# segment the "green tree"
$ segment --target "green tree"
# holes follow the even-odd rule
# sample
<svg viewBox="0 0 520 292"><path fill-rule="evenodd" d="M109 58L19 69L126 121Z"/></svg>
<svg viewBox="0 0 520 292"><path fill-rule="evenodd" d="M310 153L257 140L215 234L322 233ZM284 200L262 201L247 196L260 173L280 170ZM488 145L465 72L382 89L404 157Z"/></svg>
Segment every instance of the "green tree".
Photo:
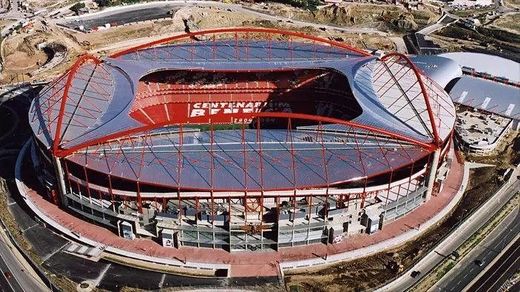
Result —
<svg viewBox="0 0 520 292"><path fill-rule="evenodd" d="M77 14L79 14L79 10L83 8L85 8L85 4L81 2L79 2L75 4L69 8L69 9Z"/></svg>
<svg viewBox="0 0 520 292"><path fill-rule="evenodd" d="M292 6L302 8L313 11L315 11L320 3L320 0L273 0L273 2L277 2L291 5Z"/></svg>
<svg viewBox="0 0 520 292"><path fill-rule="evenodd" d="M110 6L112 3L112 1L110 0L95 0L95 1L98 5L100 7Z"/></svg>

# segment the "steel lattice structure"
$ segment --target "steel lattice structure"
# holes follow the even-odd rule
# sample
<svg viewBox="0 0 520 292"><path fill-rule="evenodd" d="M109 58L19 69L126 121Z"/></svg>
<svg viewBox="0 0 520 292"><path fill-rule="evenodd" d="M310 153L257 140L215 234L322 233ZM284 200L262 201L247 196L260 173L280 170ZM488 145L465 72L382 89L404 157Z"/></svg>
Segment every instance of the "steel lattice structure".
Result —
<svg viewBox="0 0 520 292"><path fill-rule="evenodd" d="M87 218L117 229L124 236L174 236L176 244L241 250L266 249L325 241L343 234L355 233L362 229L371 233L385 222L402 216L422 203L438 185L434 183L438 163L443 161L450 143L455 117L454 106L446 92L416 68L406 56L394 52L379 59L365 52L337 42L293 32L261 28L230 28L203 31L166 38L117 53L101 60L88 54L79 58L69 71L45 88L33 102L29 115L38 151L32 151L37 164L56 171L56 181L51 183L60 195L55 201ZM359 218L359 223L351 220L353 214Z"/></svg>

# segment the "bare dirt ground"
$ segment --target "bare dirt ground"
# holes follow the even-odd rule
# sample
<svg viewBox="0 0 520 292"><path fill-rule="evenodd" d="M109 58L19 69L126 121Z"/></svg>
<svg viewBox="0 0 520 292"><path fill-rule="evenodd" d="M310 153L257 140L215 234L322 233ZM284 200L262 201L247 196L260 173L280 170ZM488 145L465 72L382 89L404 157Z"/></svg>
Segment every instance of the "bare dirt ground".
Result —
<svg viewBox="0 0 520 292"><path fill-rule="evenodd" d="M6 26L14 22L11 20L7 20L3 19L1 20L0 21L0 30L1 30Z"/></svg>
<svg viewBox="0 0 520 292"><path fill-rule="evenodd" d="M504 2L505 6L513 8L520 8L520 0L504 0Z"/></svg>
<svg viewBox="0 0 520 292"><path fill-rule="evenodd" d="M435 39L435 43L448 51L472 51L496 54L516 61L520 60L519 54L520 50L520 34L490 26L482 26L478 27L474 30L455 24L442 29L429 36Z"/></svg>
<svg viewBox="0 0 520 292"><path fill-rule="evenodd" d="M14 72L28 72L38 67L38 66L46 61L47 57L44 52L40 51L36 48L37 44L44 41L45 37L44 35L36 36L28 36L18 35L11 38L5 45L4 50L5 58L4 63L5 67Z"/></svg>
<svg viewBox="0 0 520 292"><path fill-rule="evenodd" d="M503 181L496 174L503 174L505 170L513 165L520 163L520 133L512 132L499 150L492 157L468 157L467 160L496 164L496 167L481 168L470 171L470 181L461 202L449 217L435 229L431 230L416 240L391 251L360 259L331 266L320 270L314 269L286 275L286 287L292 291L361 291L374 288L390 280L399 274L399 272L408 268L429 250L451 230L454 226L484 202L502 185Z"/></svg>
<svg viewBox="0 0 520 292"><path fill-rule="evenodd" d="M76 0L27 0L24 2L27 2L31 7L36 8L47 8L52 7L57 8L58 6L61 7L71 4L75 2L79 2Z"/></svg>
<svg viewBox="0 0 520 292"><path fill-rule="evenodd" d="M512 131L506 136L501 144L497 147L497 151L494 152L490 155L484 156L468 155L467 158L469 160L482 163L492 164L496 164L499 168L503 169L510 168L514 167L520 163L520 131Z"/></svg>
<svg viewBox="0 0 520 292"><path fill-rule="evenodd" d="M482 7L484 8L459 10L453 11L454 14L463 17L472 17L478 19L483 25L478 26L473 29L468 28L459 23L451 25L429 35L442 48L448 51L471 51L485 53L496 54L516 61L520 61L519 53L520 51L520 13L516 12L507 13L499 17L491 15L495 9L494 7ZM520 0L506 0L504 5L510 7L520 3Z"/></svg>
<svg viewBox="0 0 520 292"><path fill-rule="evenodd" d="M3 66L2 79L0 79L0 84L21 81L37 80L48 79L63 73L77 57L78 53L85 51L71 36L57 28L52 26L44 26L38 21L34 21L31 29L23 29L16 34L5 39L3 50L4 55ZM49 57L44 51L38 49L38 45L45 42L48 43L52 42L64 45L69 51L65 61L50 69L36 74L32 74L39 68L47 62Z"/></svg>
<svg viewBox="0 0 520 292"><path fill-rule="evenodd" d="M513 33L520 34L520 13L510 13L512 14L507 14L493 21L491 25L500 29L503 29L509 31Z"/></svg>
<svg viewBox="0 0 520 292"><path fill-rule="evenodd" d="M107 53L113 52L126 46L130 46L143 42L138 38L144 38L143 41L150 40L152 35L154 39L175 34L184 32L184 26L183 19L188 19L191 31L221 27L253 26L272 27L305 32L310 34L338 40L360 47L368 47L389 50L395 49L394 43L387 38L377 36L350 34L341 33L334 31L327 32L308 27L296 27L288 23L284 23L262 20L252 14L231 12L224 9L217 8L197 7L187 7L179 10L174 14L171 20L167 20L135 24L130 26L116 27L108 30L89 33L88 34L78 33L72 33L79 43L87 43L86 49L96 51L103 50ZM116 48L118 43L122 43L120 47ZM134 39L134 42L129 42L128 39ZM107 47L107 43L112 45Z"/></svg>
<svg viewBox="0 0 520 292"><path fill-rule="evenodd" d="M301 31L306 33L340 41L356 47L389 50L396 50L395 44L388 38L375 35L368 35L348 34L335 31L324 31L309 27L296 27L290 23L262 20L253 14L241 13L236 13L220 8L198 7L184 7L173 14L171 19L156 21L150 21L86 33L66 29L49 24L43 26L41 22L35 21L33 30L27 31L22 31L15 36L9 37L5 42L5 57L3 78L0 82L12 82L16 77L16 80L38 80L49 79L62 73L76 60L78 55L87 52L96 54L105 55L142 43L184 32L185 28L183 20L187 18L191 31L221 27L255 26L270 27ZM67 58L60 64L54 68L33 74L36 69L45 63L47 57L43 52L36 49L37 44L45 41L49 42L54 41L64 45L68 50ZM45 1L40 5L52 5L57 1Z"/></svg>
<svg viewBox="0 0 520 292"><path fill-rule="evenodd" d="M426 25L435 21L439 18L439 14L428 8L414 11L408 11L401 7L393 5L372 4L360 3L343 3L339 5L328 5L313 12L292 7L287 5L276 3L270 3L264 6L253 5L252 8L263 11L265 13L269 13L299 20L326 24L370 27L377 28L384 31L398 31L404 29L408 29Z"/></svg>

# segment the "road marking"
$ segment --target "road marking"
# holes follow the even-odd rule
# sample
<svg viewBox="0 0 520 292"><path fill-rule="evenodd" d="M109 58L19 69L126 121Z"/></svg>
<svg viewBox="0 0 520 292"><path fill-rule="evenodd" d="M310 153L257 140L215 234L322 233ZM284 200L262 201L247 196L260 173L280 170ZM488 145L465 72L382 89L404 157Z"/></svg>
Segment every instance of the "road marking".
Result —
<svg viewBox="0 0 520 292"><path fill-rule="evenodd" d="M499 270L513 255L520 246L518 246L507 256L505 260L503 260L500 264L495 270L495 271L491 273L491 274L480 286L475 289L475 291L477 291L488 282L489 279L496 274ZM503 277L498 277L498 279L492 283L491 287L492 287ZM515 264L520 258L517 258L511 265L511 266Z"/></svg>
<svg viewBox="0 0 520 292"><path fill-rule="evenodd" d="M28 230L34 227L39 225L40 224L36 223L35 224L29 227L22 230L21 229L22 233L24 233Z"/></svg>
<svg viewBox="0 0 520 292"><path fill-rule="evenodd" d="M17 204L17 202L13 201L15 202L12 202L8 203L8 206L11 206Z"/></svg>
<svg viewBox="0 0 520 292"><path fill-rule="evenodd" d="M46 261L51 257L57 253L57 252L61 251L64 247L68 245L69 242L66 243L61 246L61 247L54 251L42 258L42 263Z"/></svg>
<svg viewBox="0 0 520 292"><path fill-rule="evenodd" d="M161 289L163 286L166 275L166 274L163 273L161 279L159 283L159 288Z"/></svg>
<svg viewBox="0 0 520 292"><path fill-rule="evenodd" d="M107 264L105 268L101 271L100 275L92 282L94 282L94 286L97 287L98 287L98 286L104 277L104 276L110 267L111 265L111 263Z"/></svg>

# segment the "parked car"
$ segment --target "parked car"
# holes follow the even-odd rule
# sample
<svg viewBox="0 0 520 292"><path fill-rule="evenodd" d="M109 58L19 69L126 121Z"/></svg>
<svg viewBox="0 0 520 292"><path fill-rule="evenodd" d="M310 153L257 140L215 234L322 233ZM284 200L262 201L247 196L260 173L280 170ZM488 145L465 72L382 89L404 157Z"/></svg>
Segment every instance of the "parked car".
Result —
<svg viewBox="0 0 520 292"><path fill-rule="evenodd" d="M478 259L477 258L474 262L477 266L482 267L484 264L484 262Z"/></svg>

